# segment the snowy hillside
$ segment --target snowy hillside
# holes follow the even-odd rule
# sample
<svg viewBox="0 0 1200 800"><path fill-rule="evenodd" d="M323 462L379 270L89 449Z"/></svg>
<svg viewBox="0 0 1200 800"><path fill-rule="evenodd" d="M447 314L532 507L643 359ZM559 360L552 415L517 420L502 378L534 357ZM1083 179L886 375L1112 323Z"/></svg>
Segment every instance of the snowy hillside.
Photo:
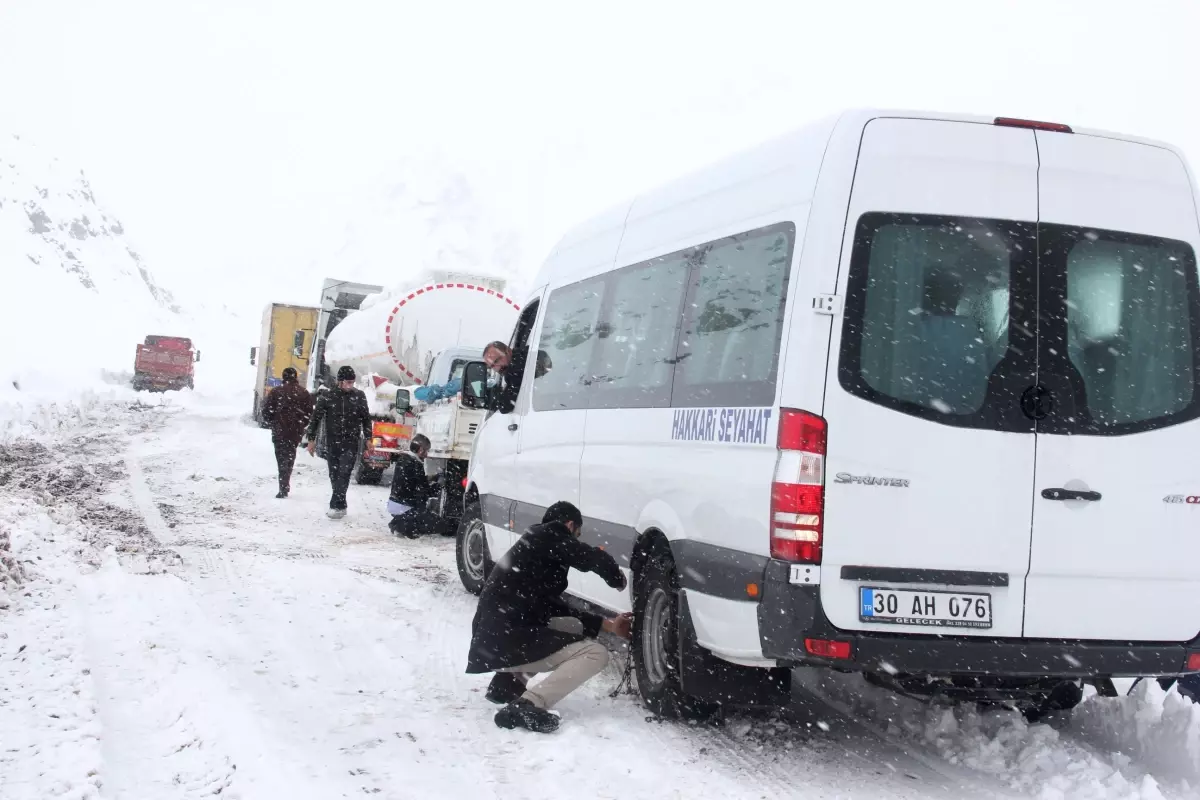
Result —
<svg viewBox="0 0 1200 800"><path fill-rule="evenodd" d="M136 344L149 334L190 336L203 351L206 344L222 349L220 337L205 336L206 329L218 332L228 327L228 311L215 303L178 298L156 280L121 222L103 208L83 172L19 135L0 134L0 266L6 297L6 334L0 341L0 393L12 393L16 384L26 391L45 382L90 384L102 373L119 374L130 372Z"/></svg>
<svg viewBox="0 0 1200 800"><path fill-rule="evenodd" d="M0 256L8 297L16 300L15 326L10 327L1 368L5 373L45 365L47 349L86 350L86 362L102 367L129 366L134 341L149 333L180 334L180 307L176 298L156 281L130 241L121 222L102 209L83 173L16 135L0 137ZM154 331L145 330L147 324L157 326Z"/></svg>
<svg viewBox="0 0 1200 800"><path fill-rule="evenodd" d="M296 288L312 293L291 300L312 303L325 276L401 288L430 271L449 271L503 277L511 282L527 269L521 234L503 209L501 198L486 191L457 166L437 157L406 161L380 171L384 177L362 193L335 203L328 218L340 221L328 236L329 245L306 267Z"/></svg>

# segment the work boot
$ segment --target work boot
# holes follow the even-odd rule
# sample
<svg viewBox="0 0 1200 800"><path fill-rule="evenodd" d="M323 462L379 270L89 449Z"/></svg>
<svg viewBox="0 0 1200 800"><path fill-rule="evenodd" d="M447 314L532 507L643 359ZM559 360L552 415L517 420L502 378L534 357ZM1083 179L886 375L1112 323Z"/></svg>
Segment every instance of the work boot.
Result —
<svg viewBox="0 0 1200 800"><path fill-rule="evenodd" d="M287 498L289 493L287 489L280 489L276 496L275 495L276 499L282 499Z"/></svg>
<svg viewBox="0 0 1200 800"><path fill-rule="evenodd" d="M557 729L560 721L557 716L546 710L538 708L529 701L523 698L519 698L496 713L494 721L497 726L505 729L524 728L533 732L550 733Z"/></svg>
<svg viewBox="0 0 1200 800"><path fill-rule="evenodd" d="M330 509L327 513L327 517L334 520L339 520L345 517L347 513L345 509Z"/></svg>
<svg viewBox="0 0 1200 800"><path fill-rule="evenodd" d="M485 697L490 702L501 705L506 705L514 702L521 697L527 686L514 673L496 672L489 685Z"/></svg>

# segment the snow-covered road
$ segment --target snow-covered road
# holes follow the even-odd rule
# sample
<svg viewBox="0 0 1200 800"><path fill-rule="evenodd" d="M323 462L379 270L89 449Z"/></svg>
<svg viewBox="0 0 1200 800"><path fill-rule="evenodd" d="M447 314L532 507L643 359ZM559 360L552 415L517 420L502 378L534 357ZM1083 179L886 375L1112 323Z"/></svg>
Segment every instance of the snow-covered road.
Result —
<svg viewBox="0 0 1200 800"><path fill-rule="evenodd" d="M7 447L0 461L0 540L6 531L26 575L0 612L0 798L18 800L58 797L163 800L217 796L261 800L374 796L382 798L961 797L1184 797L1200 785L1200 713L1180 699L1147 686L1140 697L1088 701L1074 715L1032 727L1017 715L933 708L885 694L855 678L802 674L792 707L777 717L735 716L720 730L651 721L632 695L611 696L621 664L560 706L565 724L553 737L499 730L482 695L487 679L463 673L473 601L455 575L452 540L399 541L387 534L384 488L351 486L349 517L337 523L323 517L328 489L322 462L301 454L290 500L275 501L270 437L221 406L186 398L148 409L118 404L39 436L40 446Z"/></svg>

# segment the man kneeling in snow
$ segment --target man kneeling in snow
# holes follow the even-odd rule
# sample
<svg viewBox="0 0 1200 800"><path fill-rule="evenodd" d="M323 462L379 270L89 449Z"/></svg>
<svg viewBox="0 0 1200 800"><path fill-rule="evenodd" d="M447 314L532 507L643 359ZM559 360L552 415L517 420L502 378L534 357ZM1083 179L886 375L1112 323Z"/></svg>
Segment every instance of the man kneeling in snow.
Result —
<svg viewBox="0 0 1200 800"><path fill-rule="evenodd" d="M430 440L423 434L417 434L411 439L409 452L402 453L395 463L387 510L394 517L388 527L394 534L414 539L425 534L449 534L444 520L427 510L426 506L429 499L437 494L438 488L431 483L426 474L424 463L431 446Z"/></svg>
<svg viewBox="0 0 1200 800"><path fill-rule="evenodd" d="M600 575L612 589L626 589L626 580L615 560L602 550L579 542L583 516L571 503L559 502L549 507L540 525L532 526L494 567L482 591L474 619L467 673L497 672L487 690L487 700L506 706L495 715L495 723L502 728L522 727L536 732L553 732L560 720L547 710L602 670L610 660L608 650L595 639L602 630L628 640L632 618L626 613L610 619L571 608L562 598L571 568ZM531 676L542 671L550 673L532 688L526 685Z"/></svg>

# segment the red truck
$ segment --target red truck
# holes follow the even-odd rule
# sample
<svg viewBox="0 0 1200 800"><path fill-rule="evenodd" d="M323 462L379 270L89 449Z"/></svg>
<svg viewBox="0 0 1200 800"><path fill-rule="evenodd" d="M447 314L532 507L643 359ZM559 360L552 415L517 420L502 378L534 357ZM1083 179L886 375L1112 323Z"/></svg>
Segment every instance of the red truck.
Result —
<svg viewBox="0 0 1200 800"><path fill-rule="evenodd" d="M200 351L194 350L190 338L150 335L137 348L132 386L136 391L163 391L194 387L194 363L200 361Z"/></svg>

